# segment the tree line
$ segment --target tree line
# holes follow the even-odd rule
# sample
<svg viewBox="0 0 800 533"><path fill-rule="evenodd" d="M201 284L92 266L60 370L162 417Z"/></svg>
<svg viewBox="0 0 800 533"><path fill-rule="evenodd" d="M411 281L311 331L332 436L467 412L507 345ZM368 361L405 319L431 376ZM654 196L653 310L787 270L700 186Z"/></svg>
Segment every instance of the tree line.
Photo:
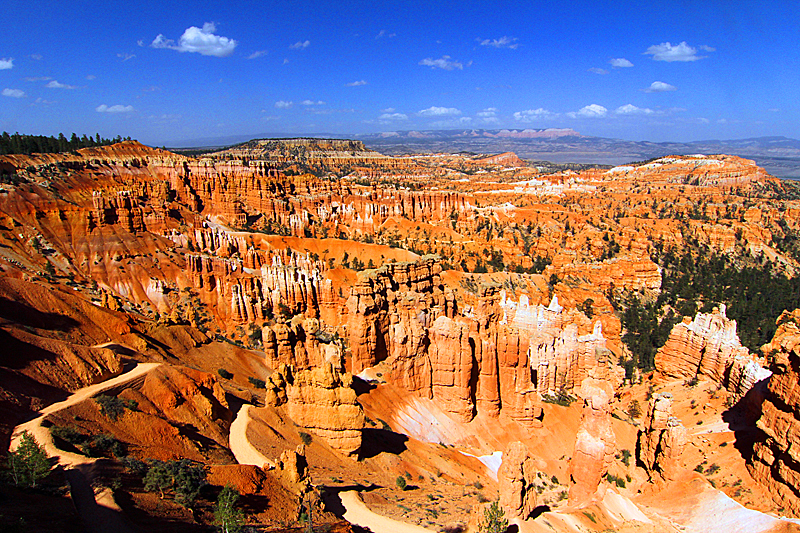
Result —
<svg viewBox="0 0 800 533"><path fill-rule="evenodd" d="M57 136L29 135L17 133L11 134L4 131L0 137L0 155L11 154L54 153L73 151L81 148L105 146L131 139L130 137L124 138L118 135L115 139L101 138L99 133L92 137L85 134L80 137L74 132L68 139L62 132Z"/></svg>

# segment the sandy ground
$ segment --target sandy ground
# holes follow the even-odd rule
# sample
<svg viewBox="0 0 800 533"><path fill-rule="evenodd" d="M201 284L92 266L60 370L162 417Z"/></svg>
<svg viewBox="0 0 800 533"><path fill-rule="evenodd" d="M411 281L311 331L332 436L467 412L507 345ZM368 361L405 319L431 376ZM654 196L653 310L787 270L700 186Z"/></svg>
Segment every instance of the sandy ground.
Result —
<svg viewBox="0 0 800 533"><path fill-rule="evenodd" d="M368 509L362 500L360 494L356 491L346 491L339 494L342 503L346 510L343 518L353 524L363 527L368 528L375 533L431 533L433 530L391 519L375 513Z"/></svg>
<svg viewBox="0 0 800 533"><path fill-rule="evenodd" d="M229 447L236 460L239 464L250 465L254 465L266 469L274 468L275 465L273 461L258 451L250 442L246 436L247 430L251 420L250 413L251 405L246 404L241 407L230 427L229 438Z"/></svg>
<svg viewBox="0 0 800 533"><path fill-rule="evenodd" d="M61 450L56 447L49 429L41 426L46 417L75 405L96 395L115 389L128 386L143 379L147 373L158 367L161 363L139 363L132 370L100 383L80 389L63 401L51 405L39 411L39 416L15 427L11 439L10 450L16 449L24 431L28 431L45 450L48 456L57 458L59 464L66 469L67 477L70 484L72 499L88 531L103 533L126 533L134 531L125 522L110 490L106 489L95 492L86 473L95 459Z"/></svg>

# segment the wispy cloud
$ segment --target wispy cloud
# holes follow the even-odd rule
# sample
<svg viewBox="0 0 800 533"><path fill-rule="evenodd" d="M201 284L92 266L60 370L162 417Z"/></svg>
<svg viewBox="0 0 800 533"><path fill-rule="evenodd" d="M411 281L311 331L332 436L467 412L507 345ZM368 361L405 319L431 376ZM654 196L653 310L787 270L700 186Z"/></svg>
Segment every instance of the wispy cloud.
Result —
<svg viewBox="0 0 800 533"><path fill-rule="evenodd" d="M354 87L367 85L367 82L364 80L359 80L357 81L356 81L345 84L345 86L350 87Z"/></svg>
<svg viewBox="0 0 800 533"><path fill-rule="evenodd" d="M535 109L532 109L514 112L513 116L515 120L526 123L533 122L544 119L552 118L558 115L557 114L543 108L539 108Z"/></svg>
<svg viewBox="0 0 800 533"><path fill-rule="evenodd" d="M580 109L579 111L566 113L567 116L571 118L602 118L606 116L608 112L607 108L597 104L590 104Z"/></svg>
<svg viewBox="0 0 800 533"><path fill-rule="evenodd" d="M432 107L418 111L418 115L423 116L456 116L461 114L460 110L456 108L448 108L444 107L432 106Z"/></svg>
<svg viewBox="0 0 800 533"><path fill-rule="evenodd" d="M420 61L418 65L428 66L432 68L437 68L450 71L457 69L459 70L463 70L463 65L461 62L454 60L448 55L444 55L443 57L438 59L426 58Z"/></svg>
<svg viewBox="0 0 800 533"><path fill-rule="evenodd" d="M136 57L136 55L134 54L123 53L119 53L118 52L117 57L122 59L124 63L125 62Z"/></svg>
<svg viewBox="0 0 800 533"><path fill-rule="evenodd" d="M25 81L30 82L47 81L51 79L51 78L46 76L42 76L40 77L27 77L23 78Z"/></svg>
<svg viewBox="0 0 800 533"><path fill-rule="evenodd" d="M274 107L278 108L279 109L288 109L292 107L293 106L293 102L291 101L287 101L281 100L276 102L275 101Z"/></svg>
<svg viewBox="0 0 800 533"><path fill-rule="evenodd" d="M588 72L595 73L595 74L604 75L608 74L607 70L600 68L594 67L588 69Z"/></svg>
<svg viewBox="0 0 800 533"><path fill-rule="evenodd" d="M109 106L102 104L96 108L96 111L102 113L118 114L121 113L130 113L134 111L134 108L130 105L115 105Z"/></svg>
<svg viewBox="0 0 800 533"><path fill-rule="evenodd" d="M704 51L709 52L715 52L716 50L717 49L706 45L701 45L697 47Z"/></svg>
<svg viewBox="0 0 800 533"><path fill-rule="evenodd" d="M247 59L255 59L264 56L268 54L268 50L259 50L261 51L256 51L249 55Z"/></svg>
<svg viewBox="0 0 800 533"><path fill-rule="evenodd" d="M13 68L13 63L14 59L12 58L4 58L0 59L0 70L4 70Z"/></svg>
<svg viewBox="0 0 800 533"><path fill-rule="evenodd" d="M301 102L300 101L301 105L308 106L313 106L324 105L325 103L326 102L320 100L314 101L315 100L306 99Z"/></svg>
<svg viewBox="0 0 800 533"><path fill-rule="evenodd" d="M475 114L477 116L482 118L493 117L497 114L497 109L493 107L491 107L483 110Z"/></svg>
<svg viewBox="0 0 800 533"><path fill-rule="evenodd" d="M304 40L306 41L299 41L289 46L290 49L299 49L301 50L306 48L310 46L311 44L312 43L308 40Z"/></svg>
<svg viewBox="0 0 800 533"><path fill-rule="evenodd" d="M43 59L43 56L39 54L31 54L27 57L29 57L32 59L39 61Z"/></svg>
<svg viewBox="0 0 800 533"><path fill-rule="evenodd" d="M231 55L238 44L235 40L215 34L216 28L214 22L207 22L200 28L193 26L187 28L179 39L177 43L171 39L167 39L163 34L159 34L153 41L150 46L154 48L167 49L175 50L181 52L192 52L207 56L222 57L226 57Z"/></svg>
<svg viewBox="0 0 800 533"><path fill-rule="evenodd" d="M45 87L53 89L75 89L78 87L76 86L69 85L67 84L63 84L57 81L57 80L53 80L48 83L47 83Z"/></svg>
<svg viewBox="0 0 800 533"><path fill-rule="evenodd" d="M514 37L503 36L498 39L488 39L478 40L481 46L487 46L497 48L504 48L515 49L519 47L518 39Z"/></svg>
<svg viewBox="0 0 800 533"><path fill-rule="evenodd" d="M385 37L388 38L392 38L396 36L396 33L389 33L385 30L383 29L379 31L379 32L375 37L375 39L380 39Z"/></svg>
<svg viewBox="0 0 800 533"><path fill-rule="evenodd" d="M6 88L0 93L3 96L15 98L22 98L26 97L26 94L23 90Z"/></svg>
<svg viewBox="0 0 800 533"><path fill-rule="evenodd" d="M654 81L650 87L643 89L644 92L650 93L667 92L676 91L677 87L664 82L658 81Z"/></svg>
<svg viewBox="0 0 800 533"><path fill-rule="evenodd" d="M684 41L674 46L669 42L650 46L644 54L651 55L653 60L669 62L686 62L695 61L703 58L704 56L697 56L697 49L689 45ZM709 52L715 51L711 47L703 46L702 49Z"/></svg>
<svg viewBox="0 0 800 533"><path fill-rule="evenodd" d="M631 104L627 104L617 108L615 111L616 114L621 115L650 115L654 113L653 109L645 108L640 108Z"/></svg>
<svg viewBox="0 0 800 533"><path fill-rule="evenodd" d="M633 63L625 58L613 58L608 61L610 65L615 68L629 68L634 66Z"/></svg>

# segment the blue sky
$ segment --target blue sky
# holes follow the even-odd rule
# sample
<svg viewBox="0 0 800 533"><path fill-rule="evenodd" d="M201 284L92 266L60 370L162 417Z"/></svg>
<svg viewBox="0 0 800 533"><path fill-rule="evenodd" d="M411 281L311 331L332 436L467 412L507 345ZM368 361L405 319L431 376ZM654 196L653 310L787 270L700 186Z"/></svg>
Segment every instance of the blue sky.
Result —
<svg viewBox="0 0 800 533"><path fill-rule="evenodd" d="M625 1L519 2L383 2L379 1L299 2L153 2L4 0L0 20L0 130L33 134L80 133L131 136L149 144L166 145L185 139L268 133L358 133L419 129L476 128L572 128L584 134L636 140L681 141L779 135L800 138L800 2Z"/></svg>

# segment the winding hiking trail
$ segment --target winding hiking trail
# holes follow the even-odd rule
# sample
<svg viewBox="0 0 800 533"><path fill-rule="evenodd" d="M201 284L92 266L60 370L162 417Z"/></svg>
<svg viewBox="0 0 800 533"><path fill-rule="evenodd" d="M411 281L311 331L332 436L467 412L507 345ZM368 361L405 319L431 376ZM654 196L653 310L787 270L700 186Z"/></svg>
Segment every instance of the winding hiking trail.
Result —
<svg viewBox="0 0 800 533"><path fill-rule="evenodd" d="M375 533L433 533L433 530L394 520L375 513L367 508L358 491L345 491L338 494L345 511L343 518L353 524L368 528ZM250 411L254 406L247 404L242 406L230 427L229 440L229 447L238 463L258 466L264 468L274 467L274 461L262 454L247 438L247 429L251 420Z"/></svg>
<svg viewBox="0 0 800 533"><path fill-rule="evenodd" d="M70 485L71 496L77 511L88 531L102 533L134 533L135 531L123 518L121 510L114 500L111 491L106 488L96 494L91 485L91 469L96 459L58 449L55 445L49 429L41 426L46 417L68 408L104 392L125 388L143 381L147 373L159 367L162 363L138 363L133 369L103 382L80 389L63 401L52 404L41 410L36 418L16 426L12 434L9 450L14 450L19 444L23 432L28 431L45 450L48 456L57 459L59 464L65 469L65 474Z"/></svg>

